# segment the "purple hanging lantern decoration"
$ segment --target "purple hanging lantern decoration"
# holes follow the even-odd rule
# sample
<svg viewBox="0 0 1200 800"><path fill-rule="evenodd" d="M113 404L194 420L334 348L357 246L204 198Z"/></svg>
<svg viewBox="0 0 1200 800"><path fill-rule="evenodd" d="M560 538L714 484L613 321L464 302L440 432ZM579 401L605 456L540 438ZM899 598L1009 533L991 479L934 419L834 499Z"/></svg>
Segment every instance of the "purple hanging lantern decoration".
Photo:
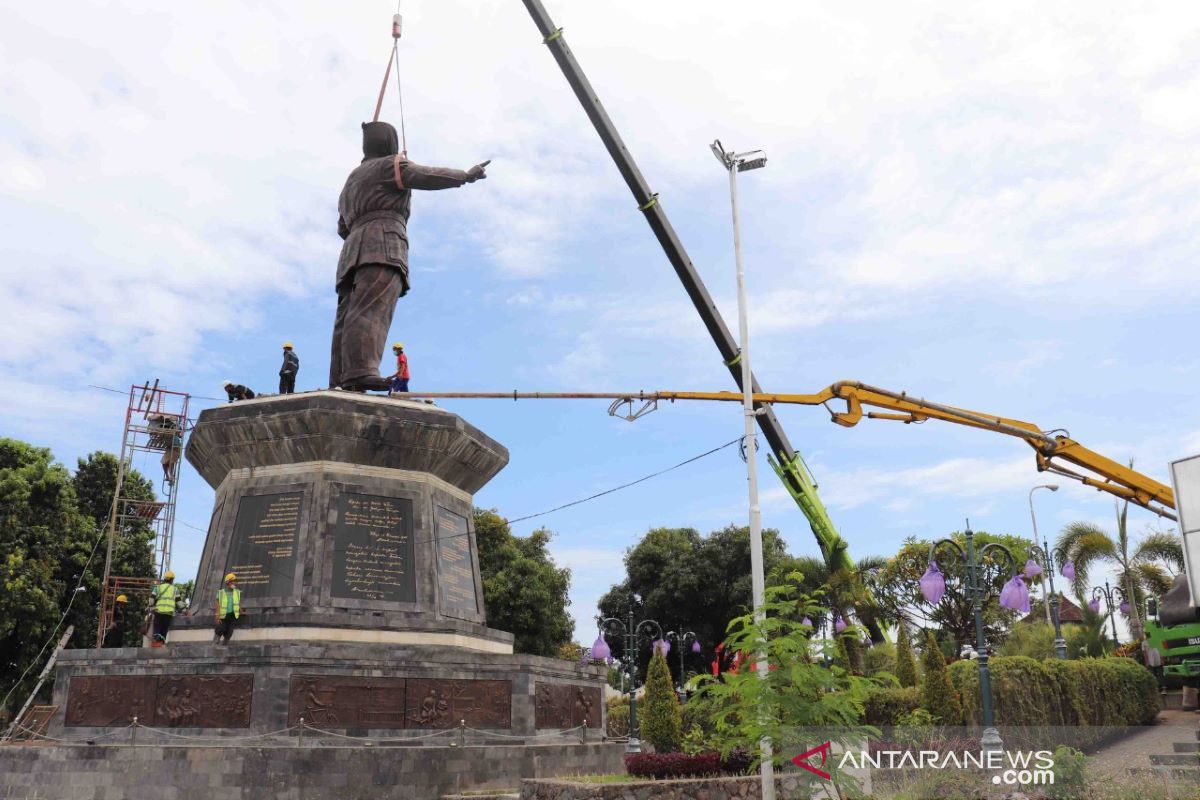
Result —
<svg viewBox="0 0 1200 800"><path fill-rule="evenodd" d="M1026 563L1023 570L1024 578L1028 581L1042 574L1044 569L1033 559L1029 558Z"/></svg>
<svg viewBox="0 0 1200 800"><path fill-rule="evenodd" d="M841 634L847 628L847 623L843 616L839 615L836 620L834 628L836 633Z"/></svg>
<svg viewBox="0 0 1200 800"><path fill-rule="evenodd" d="M1020 575L1016 575L1004 585L1001 591L999 601L1001 606L1009 609L1026 613L1030 613L1030 596L1029 591Z"/></svg>
<svg viewBox="0 0 1200 800"><path fill-rule="evenodd" d="M944 575L937 566L936 562L931 560L926 571L919 581L921 592L926 602L932 605L938 604L944 595L946 588Z"/></svg>
<svg viewBox="0 0 1200 800"><path fill-rule="evenodd" d="M1074 581L1076 577L1075 565L1073 561L1066 561L1061 568L1061 573L1063 577L1069 580Z"/></svg>
<svg viewBox="0 0 1200 800"><path fill-rule="evenodd" d="M593 658L600 660L608 661L611 657L611 651L604 638L602 633L598 633L597 638L591 647L591 653Z"/></svg>
<svg viewBox="0 0 1200 800"><path fill-rule="evenodd" d="M691 649L694 654L700 654L702 650L701 646L698 640L695 640L692 645Z"/></svg>
<svg viewBox="0 0 1200 800"><path fill-rule="evenodd" d="M812 620L807 616L805 616L802 621L802 625L812 628L813 624Z"/></svg>
<svg viewBox="0 0 1200 800"><path fill-rule="evenodd" d="M1100 604L1098 598L1094 598L1087 604L1089 608L1093 613L1099 613L1100 608Z"/></svg>
<svg viewBox="0 0 1200 800"><path fill-rule="evenodd" d="M1122 600L1119 605L1119 609L1122 614L1128 616L1130 612L1131 608L1130 603L1126 600Z"/></svg>

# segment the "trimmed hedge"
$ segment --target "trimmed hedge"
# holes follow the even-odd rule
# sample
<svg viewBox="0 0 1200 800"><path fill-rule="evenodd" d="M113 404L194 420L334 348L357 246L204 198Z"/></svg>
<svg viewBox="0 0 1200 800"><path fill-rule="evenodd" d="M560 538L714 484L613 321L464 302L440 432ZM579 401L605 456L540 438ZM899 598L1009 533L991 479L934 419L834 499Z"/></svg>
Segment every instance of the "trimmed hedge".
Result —
<svg viewBox="0 0 1200 800"><path fill-rule="evenodd" d="M1023 656L989 658L989 669L997 724L1003 726L1119 727L1152 724L1162 707L1156 681L1149 671L1131 659L1115 658L1039 661ZM981 724L977 661L959 661L949 667L952 682L964 700L964 721L968 726Z"/></svg>
<svg viewBox="0 0 1200 800"><path fill-rule="evenodd" d="M724 773L738 775L746 773L751 763L751 759L747 751L735 748L724 760L718 752L708 752L692 755L680 752L631 754L625 757L626 770L631 776L657 778L670 778L694 776L710 776Z"/></svg>
<svg viewBox="0 0 1200 800"><path fill-rule="evenodd" d="M921 692L916 685L906 687L889 687L873 689L867 694L864 704L864 724L875 726L890 726L898 724L898 718L911 713L920 707Z"/></svg>

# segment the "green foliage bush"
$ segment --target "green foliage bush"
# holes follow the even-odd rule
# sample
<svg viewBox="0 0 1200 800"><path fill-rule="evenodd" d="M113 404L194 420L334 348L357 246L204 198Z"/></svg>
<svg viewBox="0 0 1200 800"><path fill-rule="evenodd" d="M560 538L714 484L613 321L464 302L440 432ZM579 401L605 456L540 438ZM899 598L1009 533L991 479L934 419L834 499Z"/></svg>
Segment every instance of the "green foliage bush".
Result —
<svg viewBox="0 0 1200 800"><path fill-rule="evenodd" d="M661 653L656 651L648 666L644 705L640 722L640 736L653 746L657 753L678 752L682 739L680 705L673 686L670 672L665 659Z"/></svg>
<svg viewBox="0 0 1200 800"><path fill-rule="evenodd" d="M870 676L894 674L896 667L896 652L895 647L891 642L885 641L873 645L865 650L863 655L864 671L866 675Z"/></svg>
<svg viewBox="0 0 1200 800"><path fill-rule="evenodd" d="M913 652L910 633L905 622L901 620L898 627L897 640L895 647L895 666L894 675L902 687L916 687L918 683L918 674L916 660Z"/></svg>
<svg viewBox="0 0 1200 800"><path fill-rule="evenodd" d="M924 676L921 686L921 706L931 714L936 720L945 725L958 725L963 718L963 712L958 693L950 680L943 654L937 641L931 631L926 631L922 659Z"/></svg>
<svg viewBox="0 0 1200 800"><path fill-rule="evenodd" d="M1086 792L1087 756L1079 750L1065 746L1058 746L1054 752L1054 781L1052 786L1048 788L1048 793L1051 797L1065 800L1088 796Z"/></svg>
<svg viewBox="0 0 1200 800"><path fill-rule="evenodd" d="M606 731L608 736L620 738L628 736L629 732L630 708L628 696L624 695L619 697L610 698L607 702L607 718Z"/></svg>
<svg viewBox="0 0 1200 800"><path fill-rule="evenodd" d="M1097 729L1092 737L1085 731L1078 731L1079 743L1088 744L1099 741L1108 731L1098 729L1152 724L1162 706L1153 674L1131 659L1112 658L1065 661L1054 659L1040 661L1020 656L997 656L988 661L997 724L1003 726L1059 726ZM970 725L980 724L978 664L972 661L960 661L950 666L949 677L964 699L966 723Z"/></svg>
<svg viewBox="0 0 1200 800"><path fill-rule="evenodd" d="M998 647L998 655L1003 656L1024 656L1038 660L1050 659L1056 656L1054 648L1054 630L1052 626L1043 622L1030 624L1024 623L1014 625L1007 639Z"/></svg>
<svg viewBox="0 0 1200 800"><path fill-rule="evenodd" d="M864 721L867 725L878 726L890 726L898 724L900 719L919 708L921 699L920 690L914 686L875 688L866 695L864 707Z"/></svg>

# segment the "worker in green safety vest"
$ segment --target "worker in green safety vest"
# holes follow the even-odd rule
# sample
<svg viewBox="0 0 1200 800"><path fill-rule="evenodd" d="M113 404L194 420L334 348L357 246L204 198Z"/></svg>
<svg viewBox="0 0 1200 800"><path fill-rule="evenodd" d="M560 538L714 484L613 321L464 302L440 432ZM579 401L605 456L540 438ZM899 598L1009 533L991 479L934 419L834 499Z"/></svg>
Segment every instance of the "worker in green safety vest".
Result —
<svg viewBox="0 0 1200 800"><path fill-rule="evenodd" d="M220 644L228 644L241 613L241 592L236 586L237 575L231 572L226 575L224 587L218 590L216 600L216 625L214 642Z"/></svg>
<svg viewBox="0 0 1200 800"><path fill-rule="evenodd" d="M174 582L175 576L172 571L168 571L163 577L163 582L154 588L152 593L154 604L153 632L152 647L165 647L167 635L173 621L174 615L181 605L181 598L177 587Z"/></svg>

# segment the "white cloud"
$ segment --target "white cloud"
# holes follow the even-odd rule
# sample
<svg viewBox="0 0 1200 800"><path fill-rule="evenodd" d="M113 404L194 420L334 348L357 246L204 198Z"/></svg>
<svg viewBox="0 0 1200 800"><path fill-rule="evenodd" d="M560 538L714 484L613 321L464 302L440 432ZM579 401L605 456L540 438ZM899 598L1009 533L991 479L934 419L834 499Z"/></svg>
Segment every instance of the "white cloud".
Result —
<svg viewBox="0 0 1200 800"><path fill-rule="evenodd" d="M894 470L863 468L847 470L821 468L821 495L829 507L836 509L851 509L865 505L884 505L910 499L915 496L954 498L983 498L994 494L1014 492L1029 485L1035 473L1030 456L1011 459L951 458L930 465Z"/></svg>

